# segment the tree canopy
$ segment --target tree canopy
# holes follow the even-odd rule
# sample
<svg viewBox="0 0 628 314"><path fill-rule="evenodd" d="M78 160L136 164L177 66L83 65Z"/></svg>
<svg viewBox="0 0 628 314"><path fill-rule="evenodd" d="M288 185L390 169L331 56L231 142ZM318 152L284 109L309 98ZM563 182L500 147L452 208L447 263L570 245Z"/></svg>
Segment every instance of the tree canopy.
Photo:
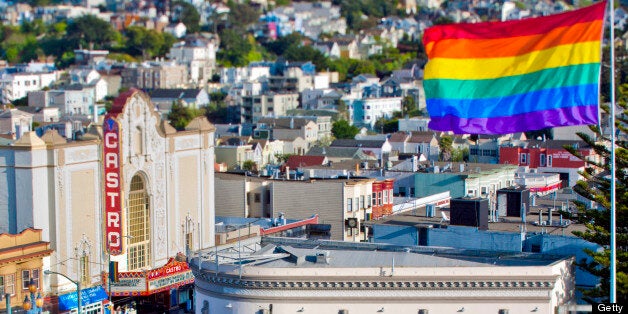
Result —
<svg viewBox="0 0 628 314"><path fill-rule="evenodd" d="M186 27L187 33L197 33L200 29L200 15L196 8L192 4L182 1L175 1L172 5L172 11L173 13L172 18L173 22L179 22L183 23Z"/></svg>
<svg viewBox="0 0 628 314"><path fill-rule="evenodd" d="M116 33L111 24L93 15L85 15L75 19L67 25L67 34L66 39L70 41L71 46L75 47L82 46L83 48L96 49L101 49L110 46L111 41L115 40Z"/></svg>
<svg viewBox="0 0 628 314"><path fill-rule="evenodd" d="M168 115L168 119L173 127L178 130L184 130L190 121L199 116L203 115L203 111L198 109L191 108L183 106L180 102L173 102L173 104L170 112Z"/></svg>
<svg viewBox="0 0 628 314"><path fill-rule="evenodd" d="M354 139L357 134L359 133L359 129L355 126L349 124L348 120L340 120L333 123L332 128L332 133L335 138L340 139Z"/></svg>
<svg viewBox="0 0 628 314"><path fill-rule="evenodd" d="M573 231L575 235L588 241L598 244L604 248L602 251L585 250L592 259L578 261L578 266L601 279L601 284L591 289L584 290L584 297L591 302L608 302L610 293L610 209L611 205L610 196L610 138L602 133L597 126L589 126L597 137L593 138L583 133L578 133L581 139L593 148L598 155L602 157L602 162L597 162L584 157L577 150L570 146L564 148L585 162L585 170L580 173L585 180L578 181L574 187L574 191L586 198L599 204L601 208L589 208L584 202L574 201L577 212L562 212L562 214L585 225L586 231ZM616 216L616 229L617 267L616 271L617 287L617 303L625 303L628 299L628 236L628 173L623 170L628 169L628 141L625 140L628 120L624 118L626 113L628 94L628 83L619 87L618 104L623 110L624 115L617 115L618 138L615 151L616 157L615 173L616 183L616 198L615 202ZM604 105L602 110L609 111L609 107Z"/></svg>

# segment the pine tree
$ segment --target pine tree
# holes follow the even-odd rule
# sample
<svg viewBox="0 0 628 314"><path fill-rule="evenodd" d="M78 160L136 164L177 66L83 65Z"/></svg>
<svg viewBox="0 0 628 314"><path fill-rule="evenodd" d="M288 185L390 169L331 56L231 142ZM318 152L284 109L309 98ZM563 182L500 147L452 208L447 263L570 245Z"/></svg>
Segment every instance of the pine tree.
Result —
<svg viewBox="0 0 628 314"><path fill-rule="evenodd" d="M592 302L608 301L610 294L610 191L611 184L610 177L610 136L605 136L597 126L590 126L591 130L596 134L595 139L583 133L578 133L579 137L594 149L597 154L601 157L599 162L586 159L573 147L564 147L572 154L585 162L585 170L580 173L585 178L576 184L573 191L590 200L597 202L600 208L587 208L583 202L574 202L577 209L576 214L563 213L586 226L586 232L574 231L575 236L600 245L605 249L598 252L587 250L587 254L592 258L588 261L584 260L577 261L578 266L600 278L600 285L583 291L586 300ZM619 96L617 104L623 109L623 113L618 115L616 119L617 133L615 155L616 163L615 167L616 189L616 255L617 259L616 276L617 285L616 292L618 303L625 303L628 299L628 138L626 101L628 97L628 83L619 87ZM610 109L608 105L602 105L602 109L608 113Z"/></svg>

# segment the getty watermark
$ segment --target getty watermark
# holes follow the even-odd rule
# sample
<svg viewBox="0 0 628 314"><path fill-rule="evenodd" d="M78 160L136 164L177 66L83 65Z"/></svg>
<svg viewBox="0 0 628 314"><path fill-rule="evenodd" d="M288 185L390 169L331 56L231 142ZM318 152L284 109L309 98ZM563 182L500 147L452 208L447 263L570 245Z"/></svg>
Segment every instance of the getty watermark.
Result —
<svg viewBox="0 0 628 314"><path fill-rule="evenodd" d="M594 303L592 309L592 313L596 314L597 313L624 313L624 306L623 304L611 303ZM628 314L628 307L625 313L627 313Z"/></svg>

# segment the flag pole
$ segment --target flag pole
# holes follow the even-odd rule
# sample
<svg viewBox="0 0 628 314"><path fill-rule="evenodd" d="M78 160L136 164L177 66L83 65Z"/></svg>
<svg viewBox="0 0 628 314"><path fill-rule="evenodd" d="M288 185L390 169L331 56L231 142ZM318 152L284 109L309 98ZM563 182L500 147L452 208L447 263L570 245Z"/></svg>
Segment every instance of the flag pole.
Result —
<svg viewBox="0 0 628 314"><path fill-rule="evenodd" d="M616 303L616 229L615 225L616 217L615 191L616 189L615 166L615 83L614 28L614 9L613 0L608 0L609 5L610 31L610 70L611 79L610 82L610 93L611 97L610 110L611 120L610 118L611 129L610 170L611 179L610 196L610 252L610 303Z"/></svg>

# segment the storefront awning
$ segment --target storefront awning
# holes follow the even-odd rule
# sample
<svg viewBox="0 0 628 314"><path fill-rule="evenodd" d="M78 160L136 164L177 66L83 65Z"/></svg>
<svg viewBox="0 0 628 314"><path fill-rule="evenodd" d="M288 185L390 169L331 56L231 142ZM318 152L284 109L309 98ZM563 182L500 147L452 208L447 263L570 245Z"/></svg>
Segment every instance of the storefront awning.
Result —
<svg viewBox="0 0 628 314"><path fill-rule="evenodd" d="M85 289L81 289L81 302L82 306L96 303L108 299L108 295L102 286L97 286ZM59 296L59 311L70 311L78 308L78 301L77 292L65 294Z"/></svg>
<svg viewBox="0 0 628 314"><path fill-rule="evenodd" d="M119 281L115 283L111 282L111 290L112 296L146 296L168 290L173 289L189 284L194 283L194 277L186 262L180 262L171 257L167 264L162 267L148 271L136 272L119 272Z"/></svg>

